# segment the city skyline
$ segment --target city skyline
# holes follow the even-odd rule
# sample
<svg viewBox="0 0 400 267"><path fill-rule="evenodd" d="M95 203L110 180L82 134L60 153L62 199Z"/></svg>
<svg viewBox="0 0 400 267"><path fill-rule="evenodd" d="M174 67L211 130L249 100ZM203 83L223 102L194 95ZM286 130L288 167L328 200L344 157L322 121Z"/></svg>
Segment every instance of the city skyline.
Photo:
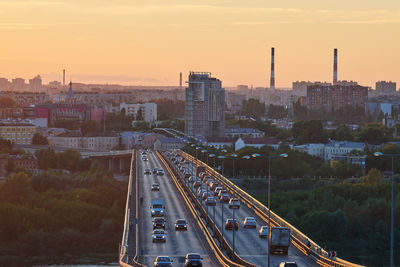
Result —
<svg viewBox="0 0 400 267"><path fill-rule="evenodd" d="M398 36L400 32L400 5L397 1L389 0L378 3L374 1L353 1L349 4L343 0L327 3L311 0L300 3L285 1L278 3L254 0L245 2L219 1L143 1L104 1L27 0L21 1L1 1L0 30L3 52L0 58L0 76L9 78L16 77L30 78L39 73L45 83L55 79L62 81L62 70L67 69L67 80L86 83L102 83L130 85L179 85L179 72L187 74L191 71L209 71L223 81L223 86L228 87L243 84L268 87L270 77L270 48L275 46L275 79L277 88L289 88L295 80L332 81L333 49L338 47L338 80L355 80L362 85L374 87L375 82L381 80L399 81L399 74L396 64L400 59L397 49L400 44Z"/></svg>

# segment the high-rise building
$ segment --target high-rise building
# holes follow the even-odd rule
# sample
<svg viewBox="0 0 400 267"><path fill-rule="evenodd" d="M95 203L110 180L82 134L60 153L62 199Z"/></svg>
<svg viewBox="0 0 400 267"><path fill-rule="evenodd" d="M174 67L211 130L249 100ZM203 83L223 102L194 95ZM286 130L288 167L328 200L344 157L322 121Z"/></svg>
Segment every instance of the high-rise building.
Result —
<svg viewBox="0 0 400 267"><path fill-rule="evenodd" d="M185 114L185 133L190 136L208 136L212 137L219 136L224 136L225 132L225 89L220 86L222 86L221 81L215 78L211 77L211 73L205 72L190 72L188 84L190 85L186 89Z"/></svg>
<svg viewBox="0 0 400 267"><path fill-rule="evenodd" d="M385 94L386 95L392 95L396 94L396 83L394 82L388 81L390 82L383 81L380 81L376 82L376 93L377 93L381 95Z"/></svg>
<svg viewBox="0 0 400 267"><path fill-rule="evenodd" d="M328 111L336 110L347 105L364 107L368 97L368 87L359 86L359 85L352 86L330 85L326 86L318 85L312 85L307 87L307 105L310 110L320 109L322 108Z"/></svg>
<svg viewBox="0 0 400 267"><path fill-rule="evenodd" d="M37 92L39 92L42 88L42 80L40 75L38 75L33 78L34 79L29 79L29 84L30 90Z"/></svg>
<svg viewBox="0 0 400 267"><path fill-rule="evenodd" d="M12 80L12 86L13 90L18 91L24 91L26 88L25 80L21 78L15 78L13 79Z"/></svg>

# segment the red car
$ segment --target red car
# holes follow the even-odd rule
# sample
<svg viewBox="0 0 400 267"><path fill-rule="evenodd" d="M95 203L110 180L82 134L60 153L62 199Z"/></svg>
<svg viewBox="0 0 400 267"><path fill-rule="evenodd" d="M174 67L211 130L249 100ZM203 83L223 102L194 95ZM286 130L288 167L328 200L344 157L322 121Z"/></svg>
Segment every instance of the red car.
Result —
<svg viewBox="0 0 400 267"><path fill-rule="evenodd" d="M232 230L234 227L234 230L238 230L239 225L237 220L235 219L229 218L231 219L227 219L225 225L225 229L228 230Z"/></svg>

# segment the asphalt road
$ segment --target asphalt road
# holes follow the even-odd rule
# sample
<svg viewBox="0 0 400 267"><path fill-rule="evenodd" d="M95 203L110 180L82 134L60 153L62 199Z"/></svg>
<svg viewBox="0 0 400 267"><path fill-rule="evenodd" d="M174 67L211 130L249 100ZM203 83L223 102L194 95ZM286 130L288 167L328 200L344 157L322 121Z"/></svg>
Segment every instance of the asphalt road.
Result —
<svg viewBox="0 0 400 267"><path fill-rule="evenodd" d="M203 266L219 266L213 253L206 242L204 237L195 220L164 166L154 153L148 154L149 161L143 161L141 155L138 158L139 187L138 188L139 196L143 196L143 202L140 209L139 222L139 261L148 266L152 266L157 255L166 255L173 259L173 266L184 266L184 258L187 253L199 253L203 258ZM161 198L165 201L166 237L166 243L152 243L152 219L150 211L151 200L155 198ZM184 218L188 223L188 231L175 231L174 226L175 219ZM143 175L146 168L154 169L155 168L160 168L164 169L164 176L158 176L154 174L148 175ZM160 184L160 191L151 192L151 185L156 182Z"/></svg>
<svg viewBox="0 0 400 267"><path fill-rule="evenodd" d="M233 212L235 212L235 217L238 221L239 227L238 231L226 230L224 228L224 236L232 247L233 241L233 233L235 236L235 251L240 257L249 262L261 266L267 266L267 240L259 237L258 232L260 226L267 224L251 210L246 206L242 204L240 209L236 210L229 209L227 204L221 204L218 199L216 207L210 206L208 208L208 212L212 218L215 218L216 224L221 232L221 226L224 226L226 219L233 218ZM295 247L296 246L290 245L288 255L271 255L270 261L271 265L269 266L277 266L284 261L295 261L298 266L320 266L314 262ZM257 223L257 229L245 229L243 226L243 222L246 216L254 217ZM203 182L202 186L206 189L206 185ZM204 207L206 207L204 201L202 201ZM189 165L189 169L191 169L192 165Z"/></svg>

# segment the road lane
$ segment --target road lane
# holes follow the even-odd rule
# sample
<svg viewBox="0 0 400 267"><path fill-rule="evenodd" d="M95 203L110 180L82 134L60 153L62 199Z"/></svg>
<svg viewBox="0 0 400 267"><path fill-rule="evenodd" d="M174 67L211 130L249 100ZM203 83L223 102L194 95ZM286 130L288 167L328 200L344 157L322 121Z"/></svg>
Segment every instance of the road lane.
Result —
<svg viewBox="0 0 400 267"><path fill-rule="evenodd" d="M155 258L159 255L169 255L173 260L173 266L184 266L183 260L186 253L199 253L203 258L203 266L219 266L202 233L185 203L168 173L161 162L153 152L148 155L149 161L144 161L139 156L139 171L139 195L143 197L143 203L140 212L140 242L139 257L140 261L148 266L152 266ZM152 243L152 218L150 212L151 199L162 198L165 202L166 236L166 243ZM175 231L174 226L175 219L183 218L187 220L188 224L188 231ZM164 176L159 176L154 174L148 175L143 175L146 168L154 169L155 168L160 168L164 169ZM156 182L160 184L160 191L151 191L151 185Z"/></svg>

